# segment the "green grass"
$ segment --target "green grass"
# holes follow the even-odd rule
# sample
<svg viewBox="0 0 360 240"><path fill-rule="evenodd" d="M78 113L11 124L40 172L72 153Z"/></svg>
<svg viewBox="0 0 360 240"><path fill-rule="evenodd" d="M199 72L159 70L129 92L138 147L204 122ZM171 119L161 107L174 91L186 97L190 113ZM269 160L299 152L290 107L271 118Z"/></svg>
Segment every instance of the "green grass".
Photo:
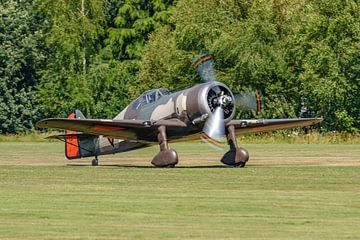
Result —
<svg viewBox="0 0 360 240"><path fill-rule="evenodd" d="M360 133L335 132L326 132L310 131L306 134L300 129L293 130L286 130L253 134L242 135L237 138L242 142L249 143L261 143L286 144L292 143L301 144L360 144ZM0 135L0 142L50 142L44 138L51 135L61 134L64 132L52 131L44 132L36 131L30 133L18 134ZM51 142L58 141L53 139Z"/></svg>
<svg viewBox="0 0 360 240"><path fill-rule="evenodd" d="M179 167L172 169L160 169L151 167L149 161L157 150L157 147L111 156L105 156L100 159L101 166L95 168L88 166L91 159L86 159L73 162L65 161L63 155L63 143L33 143L1 142L0 148L0 239L359 239L360 232L360 145L245 144L251 156L247 169L223 168L218 160L223 153L215 151L200 143L185 143L172 145L180 155Z"/></svg>

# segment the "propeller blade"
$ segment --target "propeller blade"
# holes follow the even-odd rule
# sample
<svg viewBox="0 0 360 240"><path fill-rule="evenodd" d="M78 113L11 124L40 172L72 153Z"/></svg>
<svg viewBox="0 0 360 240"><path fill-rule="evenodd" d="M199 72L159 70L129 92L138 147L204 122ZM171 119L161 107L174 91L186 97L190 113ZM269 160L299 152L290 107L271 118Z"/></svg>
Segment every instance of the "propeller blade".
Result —
<svg viewBox="0 0 360 240"><path fill-rule="evenodd" d="M234 96L235 98L236 105L245 110L252 110L257 112L260 113L261 109L261 93L257 90L254 92L242 92Z"/></svg>
<svg viewBox="0 0 360 240"><path fill-rule="evenodd" d="M201 138L206 142L217 147L221 148L225 147L225 134L224 115L224 111L221 107L217 107L213 113L207 120L204 125Z"/></svg>
<svg viewBox="0 0 360 240"><path fill-rule="evenodd" d="M204 82L209 82L216 81L215 70L215 65L214 61L213 56L209 55L210 54L207 54L203 55L192 65L196 68L199 75Z"/></svg>

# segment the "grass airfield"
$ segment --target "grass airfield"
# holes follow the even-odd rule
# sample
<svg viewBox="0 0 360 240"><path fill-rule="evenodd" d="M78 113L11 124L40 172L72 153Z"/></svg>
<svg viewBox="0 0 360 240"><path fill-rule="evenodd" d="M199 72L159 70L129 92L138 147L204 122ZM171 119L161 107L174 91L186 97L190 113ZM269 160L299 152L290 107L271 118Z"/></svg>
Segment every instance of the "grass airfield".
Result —
<svg viewBox="0 0 360 240"><path fill-rule="evenodd" d="M243 144L250 151L250 161L245 169L223 167L219 160L223 153L212 149L200 142L171 144L179 152L180 162L177 168L171 169L161 169L152 167L150 163L152 157L158 150L157 146L132 152L100 157L100 167L89 167L91 159L68 161L64 159L64 144L55 142L0 142L0 239L360 239L360 145L257 144Z"/></svg>

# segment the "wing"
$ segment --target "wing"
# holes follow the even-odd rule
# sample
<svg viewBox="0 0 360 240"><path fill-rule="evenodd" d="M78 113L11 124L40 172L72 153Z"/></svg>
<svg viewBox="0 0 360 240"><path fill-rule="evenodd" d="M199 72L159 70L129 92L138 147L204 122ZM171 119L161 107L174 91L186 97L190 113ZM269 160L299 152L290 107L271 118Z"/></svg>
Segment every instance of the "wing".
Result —
<svg viewBox="0 0 360 240"><path fill-rule="evenodd" d="M254 133L285 129L292 128L308 126L313 125L319 123L324 119L321 118L293 118L289 119L269 119L247 120L231 120L226 126L234 125L236 133L239 134Z"/></svg>
<svg viewBox="0 0 360 240"><path fill-rule="evenodd" d="M102 135L115 138L138 141L150 142L157 141L157 128L161 125L165 125L170 130L178 130L187 127L185 123L177 119L162 120L156 121L132 120L115 120L93 119L80 119L58 118L51 118L39 121L36 125L39 128L52 128L70 130L86 134L97 135Z"/></svg>

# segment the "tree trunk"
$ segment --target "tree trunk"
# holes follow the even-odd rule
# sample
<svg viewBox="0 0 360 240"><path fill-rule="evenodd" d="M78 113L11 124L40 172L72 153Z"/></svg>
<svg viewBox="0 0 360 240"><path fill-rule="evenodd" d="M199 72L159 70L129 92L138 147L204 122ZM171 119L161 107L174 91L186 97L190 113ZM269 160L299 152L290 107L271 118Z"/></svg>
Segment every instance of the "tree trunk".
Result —
<svg viewBox="0 0 360 240"><path fill-rule="evenodd" d="M87 69L86 50L86 38L84 30L82 33L83 57L82 55L83 73L83 83L84 91L88 91L87 87L86 76ZM85 0L81 0L81 13L83 21L84 24L86 16L85 9ZM89 116L90 112L90 107L87 101L85 101L85 111L87 116Z"/></svg>
<svg viewBox="0 0 360 240"><path fill-rule="evenodd" d="M86 70L86 63L87 65L86 56L86 46L85 41L86 41L85 37L85 33L83 31L82 36L83 52L83 60L82 58L83 66L83 74L85 78ZM83 19L84 19L86 15L85 14L85 0L81 0L81 12Z"/></svg>

